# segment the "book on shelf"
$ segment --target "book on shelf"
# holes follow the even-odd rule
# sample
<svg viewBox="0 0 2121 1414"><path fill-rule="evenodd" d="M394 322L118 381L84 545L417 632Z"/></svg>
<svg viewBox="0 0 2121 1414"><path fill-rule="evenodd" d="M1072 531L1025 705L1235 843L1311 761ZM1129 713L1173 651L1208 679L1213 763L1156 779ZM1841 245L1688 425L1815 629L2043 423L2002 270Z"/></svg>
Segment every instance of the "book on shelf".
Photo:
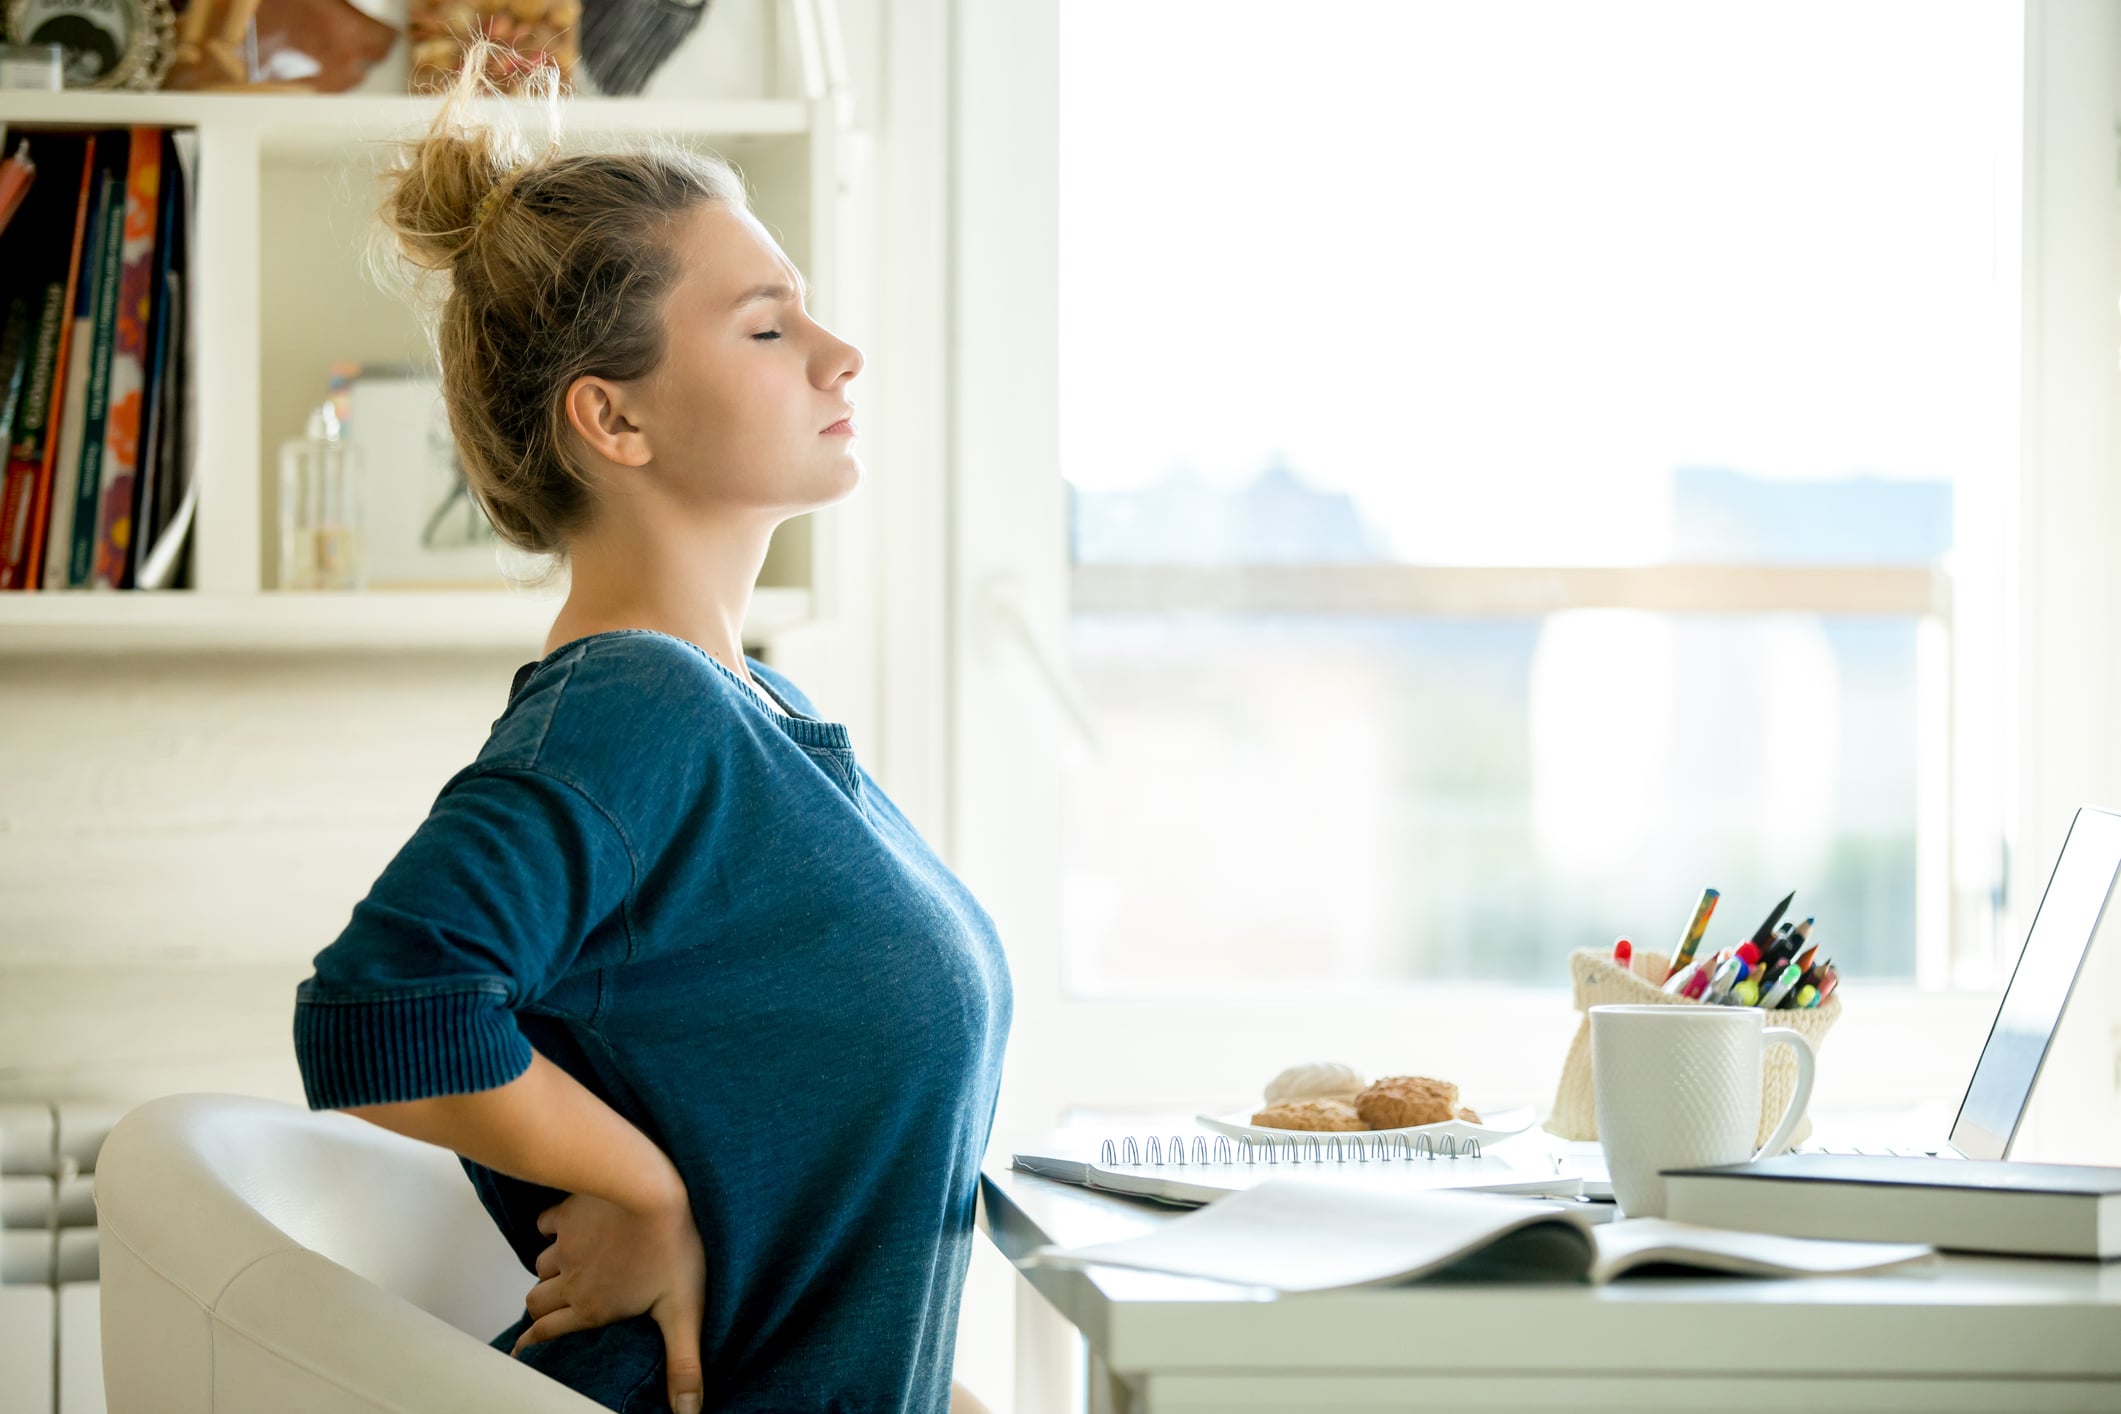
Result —
<svg viewBox="0 0 2121 1414"><path fill-rule="evenodd" d="M0 483L0 589L28 589L40 582L58 440L53 418L58 406L57 393L68 358L81 252L86 236L94 154L94 135L55 133L38 135L40 176L0 243L0 268L9 272L5 285L23 289L39 310L34 362L29 367L22 406L7 451L4 483Z"/></svg>
<svg viewBox="0 0 2121 1414"><path fill-rule="evenodd" d="M158 588L154 578L145 573L151 549L170 525L174 505L168 489L185 485L177 470L176 453L185 424L178 423L179 400L172 393L172 382L190 362L180 357L182 324L183 244L189 222L181 217L188 199L187 157L194 139L189 133L167 135L164 157L164 185L160 205L160 227L151 282L155 292L139 470L135 488L128 587Z"/></svg>
<svg viewBox="0 0 2121 1414"><path fill-rule="evenodd" d="M116 286L112 310L111 349L100 480L91 528L88 582L95 587L127 588L133 526L134 492L141 448L144 413L148 331L151 317L164 137L159 129L135 126L130 133L127 178L123 196L121 232L117 243Z"/></svg>
<svg viewBox="0 0 2121 1414"><path fill-rule="evenodd" d="M142 460L149 470L136 496L132 585L145 590L188 586L191 536L197 493L195 470L196 384L189 269L198 163L197 133L187 130L170 131L164 171L163 228L165 238L158 249L159 294L157 313L155 370L149 382L149 420Z"/></svg>
<svg viewBox="0 0 2121 1414"><path fill-rule="evenodd" d="M116 320L124 241L129 144L112 143L112 161L101 172L91 300L85 334L87 366L83 388L79 460L68 541L48 547L49 562L66 565L63 587L86 588L92 583L99 498L103 481Z"/></svg>
<svg viewBox="0 0 2121 1414"><path fill-rule="evenodd" d="M12 371L19 385L12 416L0 431L0 589L180 587L188 580L190 529L194 509L192 343L186 293L198 139L190 130L139 126L29 132L36 173L18 215L0 235L0 317L22 302L24 337Z"/></svg>
<svg viewBox="0 0 2121 1414"><path fill-rule="evenodd" d="M29 327L30 313L28 302L23 296L17 295L6 301L4 310L0 310L0 449L5 447L12 441L14 425L21 405L25 368L33 353ZM0 456L0 465L4 465L4 456Z"/></svg>
<svg viewBox="0 0 2121 1414"><path fill-rule="evenodd" d="M91 177L90 215L79 254L71 336L63 376L56 391L59 446L52 479L41 587L61 590L73 585L75 532L83 479L93 477L88 455L90 420L89 397L95 355L95 326L100 298L108 287L103 278L104 250L115 228L111 213L113 187L112 134L97 134ZM100 465L100 440L95 457Z"/></svg>

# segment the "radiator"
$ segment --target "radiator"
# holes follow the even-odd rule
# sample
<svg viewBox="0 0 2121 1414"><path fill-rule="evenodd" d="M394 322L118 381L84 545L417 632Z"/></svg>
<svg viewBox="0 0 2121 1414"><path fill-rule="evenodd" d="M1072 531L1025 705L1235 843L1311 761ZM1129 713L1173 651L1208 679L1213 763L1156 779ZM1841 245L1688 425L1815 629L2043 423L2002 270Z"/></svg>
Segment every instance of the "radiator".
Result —
<svg viewBox="0 0 2121 1414"><path fill-rule="evenodd" d="M95 1159L105 1137L127 1106L61 1101L0 1104L0 1414L106 1414L101 1361L96 1217L92 1192Z"/></svg>

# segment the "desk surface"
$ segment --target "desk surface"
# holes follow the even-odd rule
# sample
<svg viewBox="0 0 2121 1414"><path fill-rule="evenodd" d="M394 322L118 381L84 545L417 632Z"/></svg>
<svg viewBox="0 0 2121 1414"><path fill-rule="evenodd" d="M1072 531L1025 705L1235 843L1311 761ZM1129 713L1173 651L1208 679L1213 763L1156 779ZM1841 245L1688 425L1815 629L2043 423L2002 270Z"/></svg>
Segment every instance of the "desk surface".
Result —
<svg viewBox="0 0 2121 1414"><path fill-rule="evenodd" d="M1005 1159L983 1171L980 1223L997 1247L1087 1340L1093 1358L1119 1377L1242 1372L1253 1381L1296 1375L1463 1381L1494 1373L1525 1382L1627 1377L1631 1390L1652 1372L1677 1396L1756 1378L1781 1401L1795 1393L1782 1337L1793 1339L1803 1354L1796 1368L1817 1379L1883 1381L1874 1390L1930 1391L1951 1408L1982 1407L1953 1381L2039 1381L2045 1407L2121 1407L2121 1348L2121 1264L1951 1256L1921 1270L1864 1277L1776 1280L1676 1277L1631 1277L1600 1288L1571 1283L1425 1284L1289 1297L1260 1289L1111 1268L1070 1271L1023 1266L1024 1255L1043 1242L1071 1245L1129 1237L1181 1215L1179 1210L1010 1170Z"/></svg>

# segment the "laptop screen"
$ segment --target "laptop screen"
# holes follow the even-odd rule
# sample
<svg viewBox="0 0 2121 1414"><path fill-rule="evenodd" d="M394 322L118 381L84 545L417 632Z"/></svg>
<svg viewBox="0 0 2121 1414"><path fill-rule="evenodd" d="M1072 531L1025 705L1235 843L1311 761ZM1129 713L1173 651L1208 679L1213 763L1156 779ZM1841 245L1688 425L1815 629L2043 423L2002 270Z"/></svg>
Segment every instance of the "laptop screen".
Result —
<svg viewBox="0 0 2121 1414"><path fill-rule="evenodd" d="M1951 1133L1951 1144L1968 1158L1993 1160L2005 1157L2121 866L2121 815L2086 806L2076 814L1970 1082Z"/></svg>

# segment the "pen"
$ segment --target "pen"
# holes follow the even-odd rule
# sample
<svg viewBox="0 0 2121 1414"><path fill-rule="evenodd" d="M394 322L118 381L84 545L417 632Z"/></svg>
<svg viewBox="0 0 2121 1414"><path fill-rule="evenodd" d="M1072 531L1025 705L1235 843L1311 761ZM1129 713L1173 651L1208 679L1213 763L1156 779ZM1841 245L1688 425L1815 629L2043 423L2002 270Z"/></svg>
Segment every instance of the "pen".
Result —
<svg viewBox="0 0 2121 1414"><path fill-rule="evenodd" d="M1761 998L1759 1004L1763 1008L1775 1008L1781 1005L1784 999L1797 985L1802 976L1802 970L1794 961L1785 966L1775 983Z"/></svg>
<svg viewBox="0 0 2121 1414"><path fill-rule="evenodd" d="M1764 946L1772 938L1775 927L1795 898L1792 890L1774 909L1752 936L1752 941L1758 946Z"/></svg>
<svg viewBox="0 0 2121 1414"><path fill-rule="evenodd" d="M1720 1003L1743 974L1744 963L1734 956L1723 961L1717 968L1704 999L1712 1003Z"/></svg>
<svg viewBox="0 0 2121 1414"><path fill-rule="evenodd" d="M1673 955L1667 974L1667 981L1691 962L1720 895L1717 889L1705 887L1690 922Z"/></svg>

